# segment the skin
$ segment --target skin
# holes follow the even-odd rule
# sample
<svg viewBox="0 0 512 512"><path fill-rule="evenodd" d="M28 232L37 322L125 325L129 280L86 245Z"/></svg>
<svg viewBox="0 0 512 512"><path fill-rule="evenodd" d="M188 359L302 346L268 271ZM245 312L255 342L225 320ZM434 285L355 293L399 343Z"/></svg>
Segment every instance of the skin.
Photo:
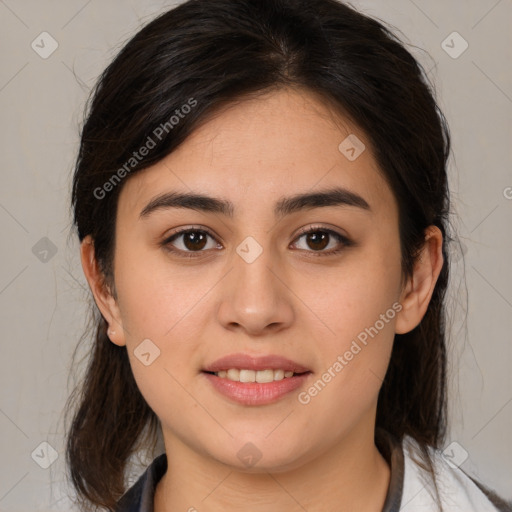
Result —
<svg viewBox="0 0 512 512"><path fill-rule="evenodd" d="M127 179L120 194L116 223L115 278L116 297L102 284L90 236L83 240L81 249L82 265L97 304L111 328L111 342L127 348L135 379L146 400L160 419L169 467L156 489L155 510L159 512L174 510L227 511L250 508L253 512L349 510L381 511L388 488L390 469L373 442L378 392L387 368L395 333L406 333L418 325L426 311L442 265L442 233L434 226L426 231L424 250L411 277L402 284L397 203L379 171L368 142L360 157L350 162L337 148L349 133L366 142L364 133L331 110L315 95L301 90L280 90L228 106L196 130L178 149L157 164ZM274 403L261 406L240 406L218 393L204 377L200 369L220 357L237 351L253 355L278 354L301 363L313 372L305 386ZM274 203L282 197L337 185L361 195L371 207L371 212L352 206L332 206L298 211L278 220L273 217ZM172 190L197 192L231 200L235 209L233 218L183 208L161 209L140 220L139 213L154 196ZM306 406L298 402L297 394L310 386L350 347L352 341L398 301L403 308ZM214 233L198 258L187 260L169 252L160 244L177 229L191 226L209 229ZM298 234L299 228L319 225L347 236L354 244L343 248L334 236L323 250ZM263 253L250 265L236 253L236 247L249 235L262 247ZM146 367L133 354L137 346L148 337L160 350L160 356ZM262 459L248 468L236 454L249 441L258 448ZM339 254L315 257L316 253L342 247ZM173 241L175 249L187 250L182 236Z"/></svg>

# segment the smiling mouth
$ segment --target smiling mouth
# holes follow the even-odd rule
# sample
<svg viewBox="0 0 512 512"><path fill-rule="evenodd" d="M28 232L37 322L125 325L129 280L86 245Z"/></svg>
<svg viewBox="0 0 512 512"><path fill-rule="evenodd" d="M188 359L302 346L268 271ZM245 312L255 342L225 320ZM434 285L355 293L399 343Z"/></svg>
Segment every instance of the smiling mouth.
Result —
<svg viewBox="0 0 512 512"><path fill-rule="evenodd" d="M268 383L282 380L310 373L310 371L300 372L286 371L282 369L272 369L256 370L231 368L227 370L221 370L216 372L204 371L204 373L217 376L222 379L226 379L234 382L247 383Z"/></svg>

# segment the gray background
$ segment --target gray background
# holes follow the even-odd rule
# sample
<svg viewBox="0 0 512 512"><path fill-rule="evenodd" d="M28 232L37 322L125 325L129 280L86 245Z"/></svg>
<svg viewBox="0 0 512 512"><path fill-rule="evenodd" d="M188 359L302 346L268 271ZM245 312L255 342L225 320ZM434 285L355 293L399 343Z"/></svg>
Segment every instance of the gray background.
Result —
<svg viewBox="0 0 512 512"><path fill-rule="evenodd" d="M170 2L109 0L28 1L0 0L0 45L2 56L0 74L1 152L0 225L1 229L0 308L2 331L2 356L0 360L0 511L27 511L72 510L67 503L64 467L62 407L74 381L69 375L71 353L84 329L89 294L79 261L78 244L70 232L69 190L71 172L78 145L78 130L86 97L98 74L135 30L174 3ZM512 110L511 39L512 4L510 0L435 1L399 0L384 2L360 0L352 5L397 27L412 46L409 50L423 63L437 89L439 104L447 116L453 138L453 154L449 168L455 214L452 220L462 239L460 250L453 253L455 262L450 295L450 387L452 427L447 440L447 456L508 498L512 498L512 342L512 236L511 114ZM45 30L59 43L56 51L44 60L30 45ZM31 456L44 460L50 448L38 446L46 440L59 456L47 470L40 467ZM452 33L456 31L470 46L455 59L464 42Z"/></svg>

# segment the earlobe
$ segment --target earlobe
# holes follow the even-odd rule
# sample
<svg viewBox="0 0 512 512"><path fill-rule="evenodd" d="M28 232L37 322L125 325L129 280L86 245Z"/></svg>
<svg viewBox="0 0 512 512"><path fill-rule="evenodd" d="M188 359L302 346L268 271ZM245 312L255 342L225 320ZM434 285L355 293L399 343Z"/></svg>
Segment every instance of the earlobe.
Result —
<svg viewBox="0 0 512 512"><path fill-rule="evenodd" d="M95 255L94 242L91 236L89 235L82 240L80 251L82 267L97 306L109 326L107 334L112 342L117 345L121 346L125 345L124 333L119 308L108 286L106 285L104 276L99 269Z"/></svg>
<svg viewBox="0 0 512 512"><path fill-rule="evenodd" d="M432 225L427 228L425 232L425 242L422 250L414 266L413 273L408 280L402 292L400 300L403 309L398 313L394 331L398 334L404 334L411 331L420 323L426 312L438 278L443 265L442 244L443 246L443 235L438 227Z"/></svg>

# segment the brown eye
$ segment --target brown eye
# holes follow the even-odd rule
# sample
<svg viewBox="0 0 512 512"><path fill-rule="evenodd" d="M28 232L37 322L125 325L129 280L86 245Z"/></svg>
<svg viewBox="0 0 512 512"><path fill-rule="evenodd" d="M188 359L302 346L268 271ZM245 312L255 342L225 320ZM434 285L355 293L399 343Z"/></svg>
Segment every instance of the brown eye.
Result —
<svg viewBox="0 0 512 512"><path fill-rule="evenodd" d="M311 249L318 250L323 250L327 246L329 241L330 235L324 232L316 232L308 233L306 236L306 242Z"/></svg>
<svg viewBox="0 0 512 512"><path fill-rule="evenodd" d="M214 236L204 229L189 228L177 232L172 235L161 244L168 250L180 256L190 257L198 256L210 249L220 248ZM299 245L299 249L303 250L316 256L329 255L333 255L341 251L352 244L351 240L344 236L330 229L313 228L303 232L296 240L300 240L304 239L304 243L302 247L297 242L293 245Z"/></svg>
<svg viewBox="0 0 512 512"><path fill-rule="evenodd" d="M184 245L187 249L192 251L199 250L203 249L206 244L206 237L204 233L196 231L191 232L187 232L183 234L183 241Z"/></svg>
<svg viewBox="0 0 512 512"><path fill-rule="evenodd" d="M304 239L304 243L300 246L298 248L307 252L314 253L319 256L324 255L330 255L338 253L346 247L352 245L352 242L346 237L336 232L329 229L317 228L312 228L301 233L297 240ZM324 250L329 247L330 247L330 250ZM296 243L295 245L301 245Z"/></svg>
<svg viewBox="0 0 512 512"><path fill-rule="evenodd" d="M189 229L183 230L176 233L163 242L163 245L173 252L180 253L206 252L203 250L218 247L212 235L204 230L196 229ZM213 239L208 248L208 238Z"/></svg>

